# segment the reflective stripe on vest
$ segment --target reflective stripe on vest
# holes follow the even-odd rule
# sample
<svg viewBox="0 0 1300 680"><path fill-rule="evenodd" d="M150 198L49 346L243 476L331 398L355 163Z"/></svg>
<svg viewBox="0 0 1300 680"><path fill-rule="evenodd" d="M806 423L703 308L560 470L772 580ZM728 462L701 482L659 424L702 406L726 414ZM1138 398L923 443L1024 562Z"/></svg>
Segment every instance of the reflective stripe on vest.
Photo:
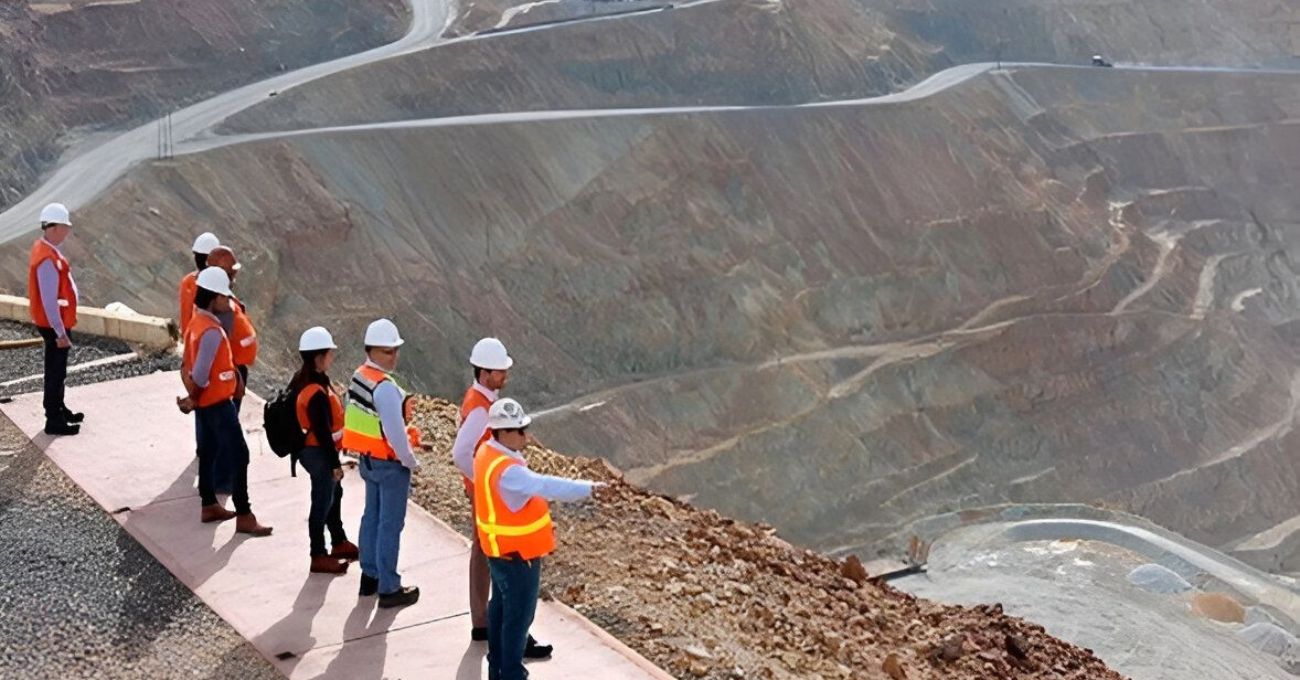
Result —
<svg viewBox="0 0 1300 680"><path fill-rule="evenodd" d="M237 390L237 375L230 352L229 342L218 320L208 314L196 313L189 326L186 339L182 365L183 370L187 375L191 374L198 354L203 335L209 331L214 329L221 334L220 344L212 362L209 374L208 384L200 393L196 405L200 407L206 407L232 399Z"/></svg>
<svg viewBox="0 0 1300 680"><path fill-rule="evenodd" d="M353 375L348 392L348 401L344 414L344 431L341 446L346 450L380 459L396 459L397 455L385 437L381 420L373 402L375 389L384 382L390 382L401 391L404 399L405 393L391 376L378 369L363 364Z"/></svg>
<svg viewBox="0 0 1300 680"><path fill-rule="evenodd" d="M194 300L197 290L197 271L191 271L182 278L178 292L179 306L180 332L183 339L186 335L189 323L195 312Z"/></svg>
<svg viewBox="0 0 1300 680"><path fill-rule="evenodd" d="M330 425L333 441L337 442L341 440L343 433L342 424L344 420L343 408L336 394L320 384L312 383L303 388L299 393L296 400L296 414L299 425L305 435L304 446L320 446L324 444L318 441L311 426L308 411L309 404L317 392L325 394L329 400L330 418Z"/></svg>
<svg viewBox="0 0 1300 680"><path fill-rule="evenodd" d="M488 557L500 557L516 554L522 559L529 560L543 557L553 551L555 544L553 524L547 502L541 497L531 497L518 512L511 511L500 494L500 478L511 466L524 464L488 445L484 445L475 455L475 520L481 546Z"/></svg>
<svg viewBox="0 0 1300 680"><path fill-rule="evenodd" d="M29 294L29 312L34 325L44 328L53 328L52 322L47 317L39 287L37 271L41 264L48 260L54 263L58 277L56 306L59 310L59 315L65 329L70 330L76 325L78 295L75 283L72 279L70 262L51 244L41 237L34 244L30 254L28 282Z"/></svg>
<svg viewBox="0 0 1300 680"><path fill-rule="evenodd" d="M482 408L486 415L493 403L492 399L479 390L475 384L469 387L463 398L457 424L457 429L461 428L471 412L478 408ZM475 451L492 437L490 429L485 427L484 431L474 445ZM465 489L472 493L473 480L467 477L462 476Z"/></svg>
<svg viewBox="0 0 1300 680"><path fill-rule="evenodd" d="M258 353L257 335L254 327L246 312L245 304L236 299L232 299L232 307L233 317L231 333L232 353L236 366L250 366L254 364Z"/></svg>

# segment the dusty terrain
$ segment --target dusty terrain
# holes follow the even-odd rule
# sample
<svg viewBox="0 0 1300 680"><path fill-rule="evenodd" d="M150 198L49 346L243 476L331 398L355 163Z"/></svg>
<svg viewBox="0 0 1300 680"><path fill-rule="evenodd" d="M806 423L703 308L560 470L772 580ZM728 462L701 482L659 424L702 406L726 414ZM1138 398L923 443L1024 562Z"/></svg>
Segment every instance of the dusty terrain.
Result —
<svg viewBox="0 0 1300 680"><path fill-rule="evenodd" d="M947 67L974 62L1012 61L1085 65L1097 51L1117 61L1162 65L1271 66L1296 68L1300 61L1300 7L1282 0L1210 0L1193 3L1171 0L1118 3L1107 0L994 0L985 2L916 0L719 0L660 12L449 44L329 77L233 117L227 128L234 131L264 131L502 111L720 104L735 105L791 104L879 95L897 91ZM496 14L525 3L492 1ZM461 16L471 18L480 2Z"/></svg>
<svg viewBox="0 0 1300 680"><path fill-rule="evenodd" d="M96 130L113 129L155 118L182 105L266 75L384 43L402 33L408 11L401 0L295 2L288 0L266 0L253 3L230 3L183 0L33 2L25 1L0 4L0 129L0 209L14 202L59 158L66 145Z"/></svg>
<svg viewBox="0 0 1300 680"><path fill-rule="evenodd" d="M545 595L574 607L674 676L685 678L929 678L950 680L1004 678L1121 678L1090 653L1051 637L1039 626L1003 614L1001 605L954 607L935 604L871 582L830 558L795 548L776 537L769 527L730 520L718 514L646 492L626 483L601 461L567 457L535 446L528 452L530 467L543 472L612 482L618 494L616 501L553 507L560 547L545 567ZM461 531L468 531L467 506L460 477L449 458L456 408L443 400L422 401L417 419L427 446L416 501Z"/></svg>
<svg viewBox="0 0 1300 680"><path fill-rule="evenodd" d="M186 270L184 244L203 228L229 234L248 265L237 284L263 324L264 354L253 384L293 360L287 348L302 328L322 322L339 334L350 362L365 322L390 314L413 340L403 357L410 381L420 388L452 394L464 381L466 348L487 331L504 337L521 363L512 389L532 406L568 406L539 419L540 431L558 448L609 458L638 482L732 516L771 523L804 547L872 553L911 520L948 510L1008 501L1112 502L1216 547L1290 521L1300 485L1286 452L1293 448L1296 213L1280 177L1295 176L1297 78L1289 75L1019 68L982 76L918 102L329 133L235 146L140 167L89 209L72 249L91 300L122 300L145 313L173 314L173 283ZM25 248L5 249L6 271L19 272ZM128 244L112 236L123 228L138 236Z"/></svg>

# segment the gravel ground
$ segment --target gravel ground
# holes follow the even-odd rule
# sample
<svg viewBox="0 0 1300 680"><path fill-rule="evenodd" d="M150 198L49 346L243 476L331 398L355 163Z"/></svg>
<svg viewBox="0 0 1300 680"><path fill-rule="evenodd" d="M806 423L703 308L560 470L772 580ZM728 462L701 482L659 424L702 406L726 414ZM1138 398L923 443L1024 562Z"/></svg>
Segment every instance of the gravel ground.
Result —
<svg viewBox="0 0 1300 680"><path fill-rule="evenodd" d="M12 422L0 415L0 542L8 552L0 567L0 678L273 678L282 677L247 642L172 575L28 441Z"/></svg>
<svg viewBox="0 0 1300 680"><path fill-rule="evenodd" d="M160 370L175 370L179 368L179 357L169 352L148 356L142 356L123 362L69 374L66 385L75 386L147 374ZM88 362L129 353L133 350L125 342L78 334L73 332L74 345L69 358L69 367ZM0 351L0 383L41 373L43 369L43 347ZM0 320L0 341L38 337L34 329L30 325ZM40 391L41 381L36 379L0 388L0 398L18 394ZM69 404L75 410L76 404Z"/></svg>

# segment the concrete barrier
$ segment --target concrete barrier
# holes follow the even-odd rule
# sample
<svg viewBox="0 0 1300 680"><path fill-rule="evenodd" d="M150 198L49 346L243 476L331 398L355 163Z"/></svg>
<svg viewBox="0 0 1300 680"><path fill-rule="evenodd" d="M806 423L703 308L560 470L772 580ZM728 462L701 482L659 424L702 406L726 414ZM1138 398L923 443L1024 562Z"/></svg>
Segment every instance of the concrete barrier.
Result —
<svg viewBox="0 0 1300 680"><path fill-rule="evenodd" d="M125 311L113 311L89 307L79 307L77 311L78 320L76 328L77 332L120 340L152 350L166 350L175 346L179 336L176 324L170 319L147 316ZM0 294L0 318L27 323L30 319L29 308L30 304L27 298Z"/></svg>

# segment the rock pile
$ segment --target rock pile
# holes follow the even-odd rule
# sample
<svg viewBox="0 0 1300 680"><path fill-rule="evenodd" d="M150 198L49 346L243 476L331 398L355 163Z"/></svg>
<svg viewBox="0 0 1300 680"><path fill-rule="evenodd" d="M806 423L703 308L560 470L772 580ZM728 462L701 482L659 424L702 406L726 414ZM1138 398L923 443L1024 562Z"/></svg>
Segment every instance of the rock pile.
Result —
<svg viewBox="0 0 1300 680"><path fill-rule="evenodd" d="M543 595L569 604L678 678L863 678L971 680L1001 678L1120 679L1094 655L1048 635L1042 627L1005 615L999 604L965 607L937 605L871 581L857 560L842 562L782 542L770 527L739 522L632 486L601 461L567 457L536 446L528 451L530 466L541 472L603 480L615 485L616 501L554 506L560 549L547 563ZM454 436L455 406L432 398L421 403L415 422L424 433L426 466L414 495L418 503L463 532L469 531L467 500L448 454Z"/></svg>

